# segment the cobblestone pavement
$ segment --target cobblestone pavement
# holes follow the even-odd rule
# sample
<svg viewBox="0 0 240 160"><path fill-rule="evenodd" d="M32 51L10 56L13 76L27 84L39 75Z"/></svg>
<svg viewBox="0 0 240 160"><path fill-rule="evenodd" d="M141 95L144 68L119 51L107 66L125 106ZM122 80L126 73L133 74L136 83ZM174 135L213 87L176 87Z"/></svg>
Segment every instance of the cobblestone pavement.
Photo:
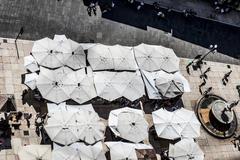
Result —
<svg viewBox="0 0 240 160"><path fill-rule="evenodd" d="M75 41L88 42L92 41L107 44L114 44L118 43L124 45L136 45L140 43L159 44L168 47L173 48L179 57L192 58L199 54L205 53L206 49L178 39L173 37L169 33L161 31L161 27L166 27L169 31L173 26L173 36L181 38L183 34L191 42L197 44L201 43L206 47L219 41L219 47L230 49L223 55L217 54L207 58L212 61L217 61L227 63L240 63L239 60L233 59L225 55L239 55L239 38L238 40L239 30L234 29L221 25L213 25L209 22L205 23L192 21L191 20L182 18L182 14L172 17L170 26L163 21L155 18L152 12L148 11L138 12L123 6L121 7L116 4L116 7L113 13L102 15L99 8L97 10L97 16L88 16L87 12L87 8L82 0L50 0L34 0L34 3L30 0L0 0L0 37L16 38L21 26L25 27L23 36L20 38L35 40L47 36L53 37L54 33L61 34L65 34ZM143 25L143 27L134 27L130 23L135 23L139 26ZM115 2L121 3L123 2L119 0ZM122 21L119 24L118 20Z"/></svg>
<svg viewBox="0 0 240 160"><path fill-rule="evenodd" d="M17 156L16 154L19 146L29 144L39 144L40 140L35 133L34 123L33 122L36 114L33 108L22 104L21 95L23 90L26 89L25 85L21 84L21 74L25 73L25 70L23 66L23 57L29 54L33 43L31 41L19 40L18 45L20 59L18 59L16 54L16 50L13 39L7 39L7 43L3 43L3 39L0 38L0 94L14 94L16 101L17 106L17 110L24 112L33 113L34 116L31 119L31 124L30 128L27 128L25 119L21 121L22 124L19 130L14 130L14 136L12 136L12 145L13 149L4 150L0 151L0 160L17 160ZM221 79L225 73L229 71L226 64L222 63L212 62L207 61L206 69L209 65L211 68L211 72L208 73L208 78L206 88L212 85L213 89L213 93L221 96L229 101L237 100L238 96L237 90L235 88L237 84L240 85L240 66L236 65L231 65L232 73L229 82L226 87L221 84ZM217 139L211 136L202 129L201 132L201 137L197 139L206 156L206 160L240 160L240 152L237 151L230 142L231 139L221 140L222 139ZM192 92L184 94L183 99L184 104L187 109L192 109L197 99L200 98L200 94L198 91L198 86L201 82L199 75L201 74L196 71L192 72L191 76L188 75L185 69L186 64L189 62L189 59L183 59L182 57L180 64L181 71L184 76L189 80L191 86ZM240 104L235 109L239 123L240 117ZM30 132L29 136L25 136L22 132L26 130ZM240 131L240 127L238 127L239 132Z"/></svg>

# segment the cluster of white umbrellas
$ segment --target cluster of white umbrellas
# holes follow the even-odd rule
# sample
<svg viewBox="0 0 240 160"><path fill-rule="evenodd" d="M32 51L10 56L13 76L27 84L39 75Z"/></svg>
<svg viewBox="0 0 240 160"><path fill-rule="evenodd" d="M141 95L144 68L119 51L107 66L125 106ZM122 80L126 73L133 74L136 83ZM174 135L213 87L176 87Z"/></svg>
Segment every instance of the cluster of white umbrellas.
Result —
<svg viewBox="0 0 240 160"><path fill-rule="evenodd" d="M63 35L55 35L55 36L53 40L49 38L44 38L34 42L34 44L31 52L33 56L39 65L49 68L58 68L63 66L67 66L75 70L81 68L86 67L86 56L82 47L80 44L70 39L68 39Z"/></svg>
<svg viewBox="0 0 240 160"><path fill-rule="evenodd" d="M183 108L170 112L162 108L152 113L153 123L158 137L171 140L175 140L181 138L181 140L175 144L170 144L169 149L169 157L178 160L187 160L191 159L196 160L203 160L204 158L204 154L200 148L197 143L194 142L193 138L196 138L200 136L200 127L201 125L196 116L194 112Z"/></svg>
<svg viewBox="0 0 240 160"><path fill-rule="evenodd" d="M98 96L110 101L112 101L118 98L123 97L124 97L132 101L142 97L145 93L144 84L142 80L141 76L139 72L116 72L103 71L99 72L94 72L94 81L97 93Z"/></svg>
<svg viewBox="0 0 240 160"><path fill-rule="evenodd" d="M134 71L138 69L137 63L136 63L134 55L132 48L126 47L119 45L110 46L101 44L98 44L88 49L88 54L87 58L93 70L132 70Z"/></svg>
<svg viewBox="0 0 240 160"><path fill-rule="evenodd" d="M40 92L43 98L55 103L56 104L48 104L48 109L49 113L45 123L44 128L52 141L59 144L66 146L55 148L52 155L54 160L61 159L78 160L82 159L89 160L106 160L103 141L106 127L102 120L94 110L91 104L87 105L66 105L65 101L71 99L80 104L84 103L98 96L109 101L124 97L131 101L135 101L145 95L145 87L149 99L170 99L181 95L185 92L190 92L190 86L187 80L183 77L179 71L179 59L171 49L159 46L143 44L133 47L128 47L117 45L111 46L100 44L83 45L69 39L62 35L55 35L54 39L44 38L35 42L32 49L31 55L24 58L24 67L33 73L26 74L24 83L31 89L37 88ZM157 135L161 138L173 140L180 138L184 139L179 142L169 147L169 156L176 159L201 159L203 154L195 142L191 140L185 140L184 138L195 138L200 136L200 124L193 112L182 108L173 112L162 109L152 112L153 122ZM116 160L126 159L131 160L139 159L138 155L144 153L146 149L153 150L152 146L150 146L138 143L148 139L148 133L149 125L142 110L125 107L120 109L112 110L109 115L108 125L115 136L120 137L133 143L113 142L105 142L110 151L111 159ZM27 147L22 150L30 150L30 152L37 152L36 156L44 159L43 153L38 151L36 146L33 151ZM85 54L84 49L87 49L87 55ZM86 66L88 60L90 67ZM23 158L27 154L23 152ZM47 153L48 149L43 149Z"/></svg>
<svg viewBox="0 0 240 160"><path fill-rule="evenodd" d="M68 145L75 142L80 140L83 141L88 144L93 144L99 141L104 139L105 129L106 127L103 122L98 115L94 110L81 109L81 105L78 109L72 109L64 110L62 109L56 110L50 113L48 117L44 126L44 128L46 131L51 140L60 144L64 145Z"/></svg>
<svg viewBox="0 0 240 160"><path fill-rule="evenodd" d="M157 135L162 138L174 140L183 137L192 138L196 138L200 136L200 127L201 125L196 116L194 112L183 108L170 112L162 108L152 113L153 121Z"/></svg>
<svg viewBox="0 0 240 160"><path fill-rule="evenodd" d="M172 49L161 46L154 45L150 45L142 43L142 44L139 45L134 47L133 48L135 54L136 60L140 69L152 72L153 71L163 70L170 73L174 72L179 71L179 65L180 59L177 57Z"/></svg>
<svg viewBox="0 0 240 160"><path fill-rule="evenodd" d="M69 146L59 147L54 147L52 154L52 160L106 160L105 153L105 151L103 147L103 143L102 142L98 142L93 145L87 145L81 142L75 142Z"/></svg>

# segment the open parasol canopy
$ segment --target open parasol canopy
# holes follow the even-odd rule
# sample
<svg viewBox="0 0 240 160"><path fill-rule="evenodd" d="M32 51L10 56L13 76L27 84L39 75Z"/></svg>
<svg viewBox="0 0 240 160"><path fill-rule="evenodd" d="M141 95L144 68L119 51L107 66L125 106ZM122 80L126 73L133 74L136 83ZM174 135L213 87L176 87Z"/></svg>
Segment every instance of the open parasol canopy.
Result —
<svg viewBox="0 0 240 160"><path fill-rule="evenodd" d="M81 159L77 151L72 148L73 147L67 146L63 146L65 147L60 147L56 149L55 148L52 152L52 160L81 160Z"/></svg>
<svg viewBox="0 0 240 160"><path fill-rule="evenodd" d="M76 142L76 143L71 144L71 146L70 147L77 152L80 157L81 160L106 160L105 153L104 149L103 151L103 146L102 142L97 142L96 144L92 145L87 145L83 143Z"/></svg>
<svg viewBox="0 0 240 160"><path fill-rule="evenodd" d="M94 81L97 93L98 96L109 101L112 101L118 98L122 97L122 91L125 87L124 82L125 80L118 77L118 72L114 72L103 71L99 72L94 72ZM127 77L123 77L126 79L127 79Z"/></svg>
<svg viewBox="0 0 240 160"><path fill-rule="evenodd" d="M71 68L75 70L85 67L86 67L86 56L84 51L81 45L78 43L70 39L68 39L67 42L69 45L69 49L67 53L65 53L69 55L66 56L66 60L64 62L65 65L70 67Z"/></svg>
<svg viewBox="0 0 240 160"><path fill-rule="evenodd" d="M114 65L111 53L110 54L109 47L107 45L99 44L96 45L88 49L88 51L87 58L89 63L93 70L101 70L110 69L114 69Z"/></svg>
<svg viewBox="0 0 240 160"><path fill-rule="evenodd" d="M164 71L149 72L147 71L141 70L141 73L145 84L149 99L164 99L173 98L179 95L183 94L183 92L190 92L190 86L186 78L181 75L180 72L177 72L173 74L172 73L168 73Z"/></svg>
<svg viewBox="0 0 240 160"><path fill-rule="evenodd" d="M170 143L169 150L169 156L170 158L174 158L174 160L203 160L204 158L204 154L200 147L199 147L197 143L196 143L191 139L182 139L182 140L173 145L171 144Z"/></svg>
<svg viewBox="0 0 240 160"><path fill-rule="evenodd" d="M133 49L119 45L115 45L113 46L109 46L109 50L112 56L114 65L114 69L117 70L137 70L138 68L136 61L134 56Z"/></svg>
<svg viewBox="0 0 240 160"><path fill-rule="evenodd" d="M85 73L85 69L80 69L67 75L67 76L63 81L63 83L73 87L73 89L71 93L70 94L70 98L77 102L77 103L81 104L88 101L97 96L96 90L93 81L93 77Z"/></svg>
<svg viewBox="0 0 240 160"><path fill-rule="evenodd" d="M166 110L161 108L162 109L160 109L156 111L152 112L153 121L156 132L158 136L158 137L162 138L169 139L173 140L181 137L182 128L180 124L185 122L183 118L178 116L176 116L176 112L170 112Z"/></svg>
<svg viewBox="0 0 240 160"><path fill-rule="evenodd" d="M34 58L35 58L39 65L44 66L50 68L57 68L62 66L63 64L63 55L62 51L59 51L59 46L58 42L55 41L49 38L45 38L35 41L32 50L32 54Z"/></svg>
<svg viewBox="0 0 240 160"><path fill-rule="evenodd" d="M52 155L51 152L51 146L49 145L28 145L26 146L22 146L19 150L18 155L20 160L52 160L51 155Z"/></svg>
<svg viewBox="0 0 240 160"><path fill-rule="evenodd" d="M94 144L94 143L104 139L104 136L106 127L98 115L95 111L81 110L77 112L77 116L76 122L77 120L77 126L76 126L78 138L88 144Z"/></svg>
<svg viewBox="0 0 240 160"><path fill-rule="evenodd" d="M66 79L68 74L71 72L73 72L72 70L66 67L62 67L55 70L51 70L41 67L40 69L40 73L37 79L37 87L41 94L43 98L44 98L55 103L60 103L69 99L70 99L70 95L74 88L75 87L74 84L64 83L63 83L65 78Z"/></svg>
<svg viewBox="0 0 240 160"><path fill-rule="evenodd" d="M51 113L46 122L44 126L44 128L52 141L65 145L66 145L70 144L79 140L77 128L80 124L77 123L76 114L76 112L70 111L66 111L60 110L62 111L56 111Z"/></svg>
<svg viewBox="0 0 240 160"><path fill-rule="evenodd" d="M105 142L105 143L110 150L110 152L111 160L138 160L134 146L130 143L118 142Z"/></svg>
<svg viewBox="0 0 240 160"><path fill-rule="evenodd" d="M179 70L179 63L180 61L178 57L177 57L172 49L166 48L162 46L152 45L148 45L143 43L139 45L134 47L134 51L137 63L138 63L139 68L147 71L151 71L164 70L167 72L175 72Z"/></svg>
<svg viewBox="0 0 240 160"><path fill-rule="evenodd" d="M134 109L128 107L124 107L124 108L113 110L110 112L109 117L108 124L110 128L114 133L117 136L121 137L125 139L133 142L136 143L140 142L144 140L148 137L148 124L144 117L144 114L142 110Z"/></svg>

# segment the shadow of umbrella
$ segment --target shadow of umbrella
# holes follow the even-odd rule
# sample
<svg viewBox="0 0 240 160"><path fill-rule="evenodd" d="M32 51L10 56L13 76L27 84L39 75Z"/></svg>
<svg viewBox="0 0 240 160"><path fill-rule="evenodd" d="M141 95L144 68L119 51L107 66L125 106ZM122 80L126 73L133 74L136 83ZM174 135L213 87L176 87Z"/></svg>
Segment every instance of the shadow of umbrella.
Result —
<svg viewBox="0 0 240 160"><path fill-rule="evenodd" d="M154 149L136 149L136 153L138 158L138 160L157 160L156 153Z"/></svg>
<svg viewBox="0 0 240 160"><path fill-rule="evenodd" d="M48 112L47 109L47 104L45 100L41 98L41 96L38 90L37 89L33 90L29 89L28 90L24 90L22 96L22 104L28 104L28 105L33 107L35 110L35 111L40 113L41 114L47 113Z"/></svg>

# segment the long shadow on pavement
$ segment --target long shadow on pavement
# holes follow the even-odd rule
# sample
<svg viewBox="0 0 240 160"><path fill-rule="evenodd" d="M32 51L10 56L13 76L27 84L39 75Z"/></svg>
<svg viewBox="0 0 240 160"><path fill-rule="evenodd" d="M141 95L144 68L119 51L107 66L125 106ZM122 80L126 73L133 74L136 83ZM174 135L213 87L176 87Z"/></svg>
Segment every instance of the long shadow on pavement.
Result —
<svg viewBox="0 0 240 160"><path fill-rule="evenodd" d="M208 48L210 44L218 44L218 51L232 57L236 58L240 58L240 27L231 26L227 24L225 24L207 19L205 19L198 17L185 17L183 13L171 10L169 13L167 8L161 8L160 10L166 15L164 19L158 18L157 13L152 6L145 4L141 10L137 10L135 5L127 3L123 1L115 1L115 7L110 11L106 12L102 14L102 17L110 20L129 25L142 29L147 30L148 26L168 32L173 31L172 35L177 38Z"/></svg>

